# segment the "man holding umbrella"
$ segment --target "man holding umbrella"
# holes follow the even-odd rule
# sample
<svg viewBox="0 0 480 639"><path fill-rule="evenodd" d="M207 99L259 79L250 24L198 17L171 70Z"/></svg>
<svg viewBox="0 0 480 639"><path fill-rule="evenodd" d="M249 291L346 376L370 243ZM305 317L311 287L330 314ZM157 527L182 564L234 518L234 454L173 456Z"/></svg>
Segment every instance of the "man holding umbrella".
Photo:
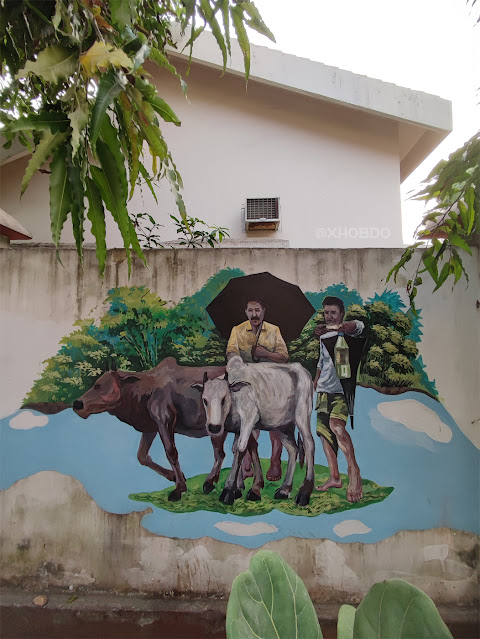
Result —
<svg viewBox="0 0 480 639"><path fill-rule="evenodd" d="M246 362L261 362L284 363L289 361L288 351L284 339L291 341L299 336L304 326L315 311L299 287L274 276L266 272L231 279L225 287L207 308L208 313L222 336L229 339L226 350L227 360L238 354ZM270 467L267 473L267 480L276 481L281 478L281 459L282 444L277 434L271 431L272 454ZM266 311L272 323L264 321ZM247 321L239 322L246 315Z"/></svg>
<svg viewBox="0 0 480 639"><path fill-rule="evenodd" d="M263 299L258 295L247 301L245 312L248 320L234 327L231 332L226 351L227 360L238 354L245 362L263 362L286 363L289 359L286 345L278 326L264 321L266 308Z"/></svg>

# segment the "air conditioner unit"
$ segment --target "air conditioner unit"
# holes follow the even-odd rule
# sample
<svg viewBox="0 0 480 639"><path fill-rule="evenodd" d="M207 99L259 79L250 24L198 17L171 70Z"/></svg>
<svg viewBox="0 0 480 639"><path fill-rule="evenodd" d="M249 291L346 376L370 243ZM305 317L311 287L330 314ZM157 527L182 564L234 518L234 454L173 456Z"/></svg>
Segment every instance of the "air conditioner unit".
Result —
<svg viewBox="0 0 480 639"><path fill-rule="evenodd" d="M278 230L280 221L279 214L279 197L268 197L266 198L247 198L244 210L245 214L245 227L246 231L257 230Z"/></svg>

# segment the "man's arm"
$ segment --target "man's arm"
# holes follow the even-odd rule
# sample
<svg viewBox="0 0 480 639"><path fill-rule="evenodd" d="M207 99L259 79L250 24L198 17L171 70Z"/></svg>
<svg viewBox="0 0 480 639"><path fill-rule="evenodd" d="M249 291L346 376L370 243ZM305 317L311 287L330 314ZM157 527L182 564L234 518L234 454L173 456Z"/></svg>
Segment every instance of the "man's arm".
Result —
<svg viewBox="0 0 480 639"><path fill-rule="evenodd" d="M254 349L255 353L251 353L257 358L264 358L276 363L286 363L289 359L288 350L285 342L278 327L276 327L275 336L275 344L274 351L270 351L259 344Z"/></svg>
<svg viewBox="0 0 480 639"><path fill-rule="evenodd" d="M340 327L339 330L344 333L351 336L355 337L361 334L365 327L364 323L358 320L352 320L344 322Z"/></svg>

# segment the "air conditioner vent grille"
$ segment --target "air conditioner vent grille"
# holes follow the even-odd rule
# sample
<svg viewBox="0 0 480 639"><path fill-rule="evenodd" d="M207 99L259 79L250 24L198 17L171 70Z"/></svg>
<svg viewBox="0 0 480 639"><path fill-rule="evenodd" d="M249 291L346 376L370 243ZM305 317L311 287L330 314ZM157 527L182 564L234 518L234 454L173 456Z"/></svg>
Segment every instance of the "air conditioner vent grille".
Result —
<svg viewBox="0 0 480 639"><path fill-rule="evenodd" d="M279 209L278 204L279 198L273 197L271 198L247 198L246 203L247 203L246 216L247 220L279 220Z"/></svg>

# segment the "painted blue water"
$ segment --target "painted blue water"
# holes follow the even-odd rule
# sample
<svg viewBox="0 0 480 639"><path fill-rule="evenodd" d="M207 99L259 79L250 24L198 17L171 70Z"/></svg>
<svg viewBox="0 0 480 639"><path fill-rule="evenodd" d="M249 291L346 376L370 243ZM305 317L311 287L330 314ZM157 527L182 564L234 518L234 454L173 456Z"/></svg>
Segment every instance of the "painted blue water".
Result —
<svg viewBox="0 0 480 639"><path fill-rule="evenodd" d="M275 511L263 516L245 518L206 512L176 514L157 509L143 517L142 523L147 530L159 535L182 538L210 537L251 548L255 548L269 541L290 536L306 538L326 538L336 541L359 541L372 543L386 538L401 530L418 530L443 526L480 533L478 487L480 452L463 434L441 404L423 394L411 392L398 397L387 397L369 389L357 388L355 431L351 432L357 459L363 476L385 486L394 486L392 494L383 502L341 513L312 518L291 516ZM122 513L145 510L149 505L128 499L130 493L156 491L172 484L138 463L136 453L140 436L134 429L107 414L95 415L84 421L68 410L50 417L46 426L22 430L12 428L9 424L12 417L0 420L0 488L5 489L20 479L45 470L53 470L77 478L100 507L109 512ZM447 444L436 441L427 434L411 430L402 424L383 417L377 408L380 403L410 400L417 401L433 411L452 432L452 438ZM182 469L188 477L209 471L213 463L213 451L208 438L198 439L176 436ZM234 520L243 524L262 522L275 526L279 531L249 537L230 535L216 528L215 523ZM333 530L338 523L354 518L373 530L366 534L354 534L341 538ZM162 465L169 467L161 444L158 440L152 448L152 457ZM270 457L269 437L262 433L259 443L261 457ZM326 464L323 451L317 438L316 463ZM340 470L346 472L345 459L339 454ZM227 451L224 467L231 465L231 453ZM232 443L227 438L227 450Z"/></svg>

